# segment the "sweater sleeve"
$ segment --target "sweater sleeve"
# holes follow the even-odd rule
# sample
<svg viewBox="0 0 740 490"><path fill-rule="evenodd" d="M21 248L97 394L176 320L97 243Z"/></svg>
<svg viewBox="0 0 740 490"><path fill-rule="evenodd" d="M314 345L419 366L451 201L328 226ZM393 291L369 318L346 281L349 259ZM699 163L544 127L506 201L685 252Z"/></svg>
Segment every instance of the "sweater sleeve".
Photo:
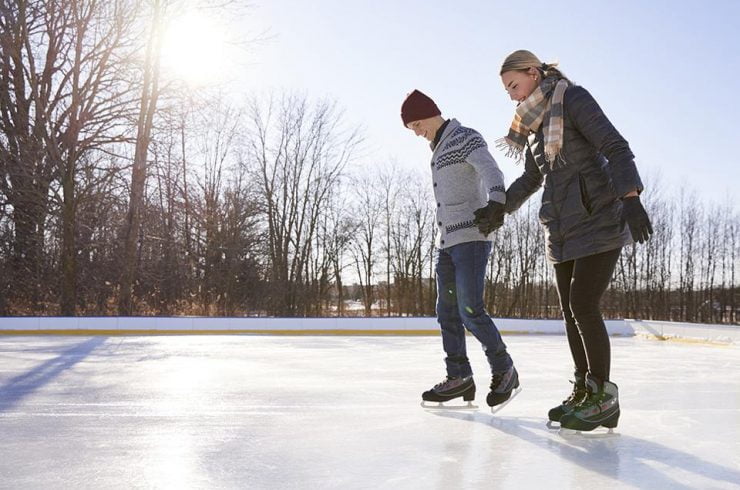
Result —
<svg viewBox="0 0 740 490"><path fill-rule="evenodd" d="M579 86L572 86L565 92L564 101L564 106L576 128L595 148L607 158L610 167L615 188L620 198L632 190L643 191L643 185L636 167L633 154L629 147L628 143L613 126L596 101L587 90Z"/></svg>
<svg viewBox="0 0 740 490"><path fill-rule="evenodd" d="M511 184L506 192L506 204L505 209L507 213L512 213L518 209L526 200L540 188L543 182L544 178L538 167L528 146L525 149L525 168L524 173Z"/></svg>
<svg viewBox="0 0 740 490"><path fill-rule="evenodd" d="M503 175L495 160L489 151L485 141L469 154L466 160L473 167L484 182L488 195L488 200L498 202L504 204L506 200L505 185ZM483 142L481 135L475 134L473 138L480 138Z"/></svg>

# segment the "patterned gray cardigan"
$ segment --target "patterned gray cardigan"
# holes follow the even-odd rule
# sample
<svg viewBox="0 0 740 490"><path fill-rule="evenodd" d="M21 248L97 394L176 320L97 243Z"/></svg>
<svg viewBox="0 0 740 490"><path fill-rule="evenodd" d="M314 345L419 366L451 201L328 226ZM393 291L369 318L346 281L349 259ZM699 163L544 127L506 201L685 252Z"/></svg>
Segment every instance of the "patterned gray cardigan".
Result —
<svg viewBox="0 0 740 490"><path fill-rule="evenodd" d="M486 142L477 131L463 126L454 118L447 125L436 147L432 147L433 153L431 162L434 192L437 208L436 214L438 229L436 244L438 248L448 248L463 242L490 240L490 236L482 235L474 223L474 211L485 206L489 200L505 203L506 198L503 175L496 162L488 150Z"/></svg>

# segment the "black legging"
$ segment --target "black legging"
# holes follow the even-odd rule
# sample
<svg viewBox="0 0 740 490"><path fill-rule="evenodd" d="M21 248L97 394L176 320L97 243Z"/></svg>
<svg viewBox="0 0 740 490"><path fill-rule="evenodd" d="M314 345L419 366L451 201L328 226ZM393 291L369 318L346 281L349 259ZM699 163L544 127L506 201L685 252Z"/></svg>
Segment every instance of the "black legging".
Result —
<svg viewBox="0 0 740 490"><path fill-rule="evenodd" d="M609 379L610 363L610 343L599 305L602 295L606 290L619 257L621 248L561 263L555 265L557 288L566 325L566 333L575 365L576 374L584 375L588 372L600 380L605 381Z"/></svg>

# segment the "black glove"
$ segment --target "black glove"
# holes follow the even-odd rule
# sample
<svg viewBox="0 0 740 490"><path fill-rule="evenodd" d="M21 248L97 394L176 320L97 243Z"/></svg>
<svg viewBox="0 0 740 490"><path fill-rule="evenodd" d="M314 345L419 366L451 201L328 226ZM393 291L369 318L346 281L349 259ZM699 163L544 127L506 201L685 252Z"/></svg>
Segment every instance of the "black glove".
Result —
<svg viewBox="0 0 740 490"><path fill-rule="evenodd" d="M626 222L629 226L630 231L633 238L636 242L643 243L647 242L650 236L654 233L647 213L642 205L638 196L631 196L623 199L622 222L622 229Z"/></svg>
<svg viewBox="0 0 740 490"><path fill-rule="evenodd" d="M474 222L482 234L486 235L503 226L505 213L503 204L495 201L489 201L486 207L477 209L474 213L475 217Z"/></svg>

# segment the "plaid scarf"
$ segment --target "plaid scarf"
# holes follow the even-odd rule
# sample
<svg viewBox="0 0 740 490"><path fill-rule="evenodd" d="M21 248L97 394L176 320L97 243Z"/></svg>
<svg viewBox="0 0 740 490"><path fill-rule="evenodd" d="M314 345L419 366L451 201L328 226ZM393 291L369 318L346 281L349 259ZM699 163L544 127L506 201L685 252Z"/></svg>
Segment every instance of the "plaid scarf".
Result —
<svg viewBox="0 0 740 490"><path fill-rule="evenodd" d="M529 134L538 130L543 121L547 121L544 129L545 155L552 168L562 146L564 126L563 119L563 101L564 93L569 85L568 81L562 78L548 77L543 80L533 93L517 106L514 118L507 136L496 141L496 147L506 151L506 156L514 158L518 163L524 160L524 150Z"/></svg>

